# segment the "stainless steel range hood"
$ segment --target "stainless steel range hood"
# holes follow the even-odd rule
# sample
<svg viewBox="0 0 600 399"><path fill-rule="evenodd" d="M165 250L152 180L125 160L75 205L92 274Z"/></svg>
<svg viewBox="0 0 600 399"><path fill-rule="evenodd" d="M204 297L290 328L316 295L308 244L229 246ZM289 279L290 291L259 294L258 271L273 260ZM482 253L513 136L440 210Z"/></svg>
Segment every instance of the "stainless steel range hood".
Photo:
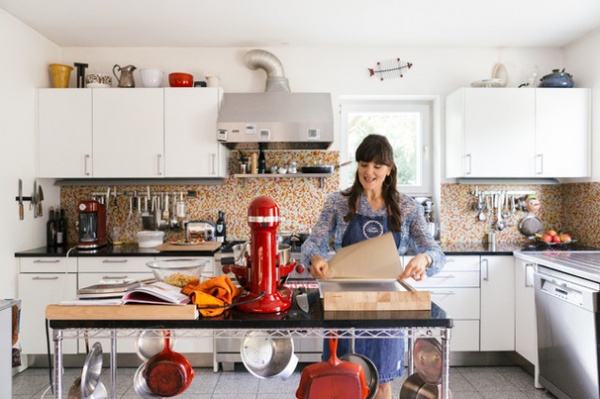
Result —
<svg viewBox="0 0 600 399"><path fill-rule="evenodd" d="M252 50L246 54L246 65L252 69L264 69L267 74L266 91L261 93L225 93L222 100L217 121L218 139L229 148L244 149L258 148L258 143L264 143L264 148L271 149L326 149L333 143L333 111L330 93L291 93L280 62L270 53L260 50Z"/></svg>

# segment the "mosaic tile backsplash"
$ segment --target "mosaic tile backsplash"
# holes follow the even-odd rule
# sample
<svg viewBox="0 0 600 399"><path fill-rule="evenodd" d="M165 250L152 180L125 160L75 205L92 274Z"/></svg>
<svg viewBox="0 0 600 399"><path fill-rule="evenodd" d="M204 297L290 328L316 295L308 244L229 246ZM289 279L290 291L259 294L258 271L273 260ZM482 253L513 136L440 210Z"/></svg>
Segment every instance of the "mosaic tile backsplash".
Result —
<svg viewBox="0 0 600 399"><path fill-rule="evenodd" d="M445 184L441 185L441 201L433 207L434 218L440 221L440 239L445 243L485 241L488 233L495 220L488 211L486 221L481 221L477 218L474 191L535 191L542 205L536 216L542 221L544 231L550 229L569 233L582 244L600 247L600 205L597 200L600 193L600 182L554 185L489 185ZM264 195L270 196L278 203L283 220L280 225L281 230L307 231L316 221L323 205L327 194L338 189L340 171L336 169L330 178L255 178L243 179L231 176L222 185L155 185L150 187L153 192L184 193L194 189L199 194L195 197L185 197L188 220L207 220L215 223L218 210L225 211L228 240L245 240L249 238L250 230L246 221L248 206L254 198ZM135 211L129 214L129 199L123 195L110 202L108 208L108 232L114 225L122 228L124 242L135 242L137 231L142 229L141 214ZM286 165L294 161L300 166L314 164L335 165L339 164L339 151L265 151L267 165ZM77 218L76 206L79 200L90 199L93 192L106 192L108 186L63 186L61 190L61 206L66 210L69 226L68 236L69 242L77 242L76 222ZM519 210L507 218L507 227L497 234L498 241L526 243L530 240L519 232L519 222L527 215L527 211ZM238 152L231 151L230 170L233 174L238 171ZM117 186L118 191L146 191L146 186ZM184 231L166 230L167 239L184 237Z"/></svg>
<svg viewBox="0 0 600 399"><path fill-rule="evenodd" d="M280 225L281 230L307 231L316 221L323 205L327 194L337 189L339 185L339 169L336 169L330 178L287 177L277 178L272 177L258 178L239 178L231 176L221 185L154 185L149 188L154 192L175 193L183 193L187 204L187 220L205 220L215 223L219 209L225 213L228 240L245 240L249 238L250 229L247 223L247 208L254 198L265 195L269 196L277 202L283 220ZM118 196L115 203L113 198L108 204L107 223L109 235L113 226L122 227L124 242L136 242L136 232L142 229L141 214L135 211L129 214L129 198L125 196ZM274 165L287 165L294 161L300 166L319 164L336 166L339 162L339 151L302 151L265 151L267 167ZM77 242L76 221L78 217L76 209L79 200L89 200L94 192L106 192L109 186L62 186L61 191L61 205L66 211L69 226L68 233L68 242ZM238 151L231 151L229 170L231 174L239 172ZM117 192L146 192L147 186L116 186ZM164 232L167 239L184 237L184 231L168 230ZM188 190L197 190L198 196L191 198L185 196ZM250 152L244 154L249 156Z"/></svg>

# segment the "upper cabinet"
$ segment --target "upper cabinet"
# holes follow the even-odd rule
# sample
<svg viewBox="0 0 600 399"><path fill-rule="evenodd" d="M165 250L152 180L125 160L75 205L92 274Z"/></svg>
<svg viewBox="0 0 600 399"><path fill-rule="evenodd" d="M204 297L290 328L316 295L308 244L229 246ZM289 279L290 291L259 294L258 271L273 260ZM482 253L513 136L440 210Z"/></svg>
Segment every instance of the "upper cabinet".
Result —
<svg viewBox="0 0 600 399"><path fill-rule="evenodd" d="M446 177L503 178L541 178L586 177L590 175L590 90L577 88L561 89L548 88L530 89L504 88L462 88L448 96L446 102Z"/></svg>
<svg viewBox="0 0 600 399"><path fill-rule="evenodd" d="M39 177L59 178L214 178L227 176L227 150L216 140L216 122L222 90L218 88L158 88L116 89L39 89Z"/></svg>

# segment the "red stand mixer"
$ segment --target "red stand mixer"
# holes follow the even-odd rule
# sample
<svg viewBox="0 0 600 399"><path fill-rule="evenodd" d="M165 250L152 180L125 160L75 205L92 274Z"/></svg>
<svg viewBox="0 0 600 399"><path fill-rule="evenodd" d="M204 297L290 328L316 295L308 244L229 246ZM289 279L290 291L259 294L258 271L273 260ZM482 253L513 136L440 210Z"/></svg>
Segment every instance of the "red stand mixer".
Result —
<svg viewBox="0 0 600 399"><path fill-rule="evenodd" d="M287 263L290 259L278 253L277 230L280 221L279 208L273 199L262 195L253 200L248 209L248 223L251 229L251 238L248 249L249 255L246 255L246 265L230 265L229 270L235 274L238 281L247 290L239 299L237 308L242 311L256 313L274 313L286 310L291 307L291 298L292 294L290 289L280 284L280 279L293 271L296 266L295 262Z"/></svg>

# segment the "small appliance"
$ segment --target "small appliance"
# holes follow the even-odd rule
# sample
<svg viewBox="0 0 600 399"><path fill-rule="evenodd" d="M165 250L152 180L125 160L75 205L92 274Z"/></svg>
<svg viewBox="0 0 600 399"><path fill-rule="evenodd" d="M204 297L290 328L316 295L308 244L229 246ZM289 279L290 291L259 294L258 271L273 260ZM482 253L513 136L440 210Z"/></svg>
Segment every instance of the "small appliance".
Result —
<svg viewBox="0 0 600 399"><path fill-rule="evenodd" d="M248 266L250 270L247 290L238 301L238 309L248 312L257 313L274 313L286 310L291 307L291 289L279 284L280 274L289 274L294 267L295 263L289 265L279 264L277 235L277 229L280 223L279 207L273 199L262 195L253 200L248 209L248 223L251 229L250 252ZM288 271L283 272L284 268Z"/></svg>
<svg viewBox="0 0 600 399"><path fill-rule="evenodd" d="M78 229L79 239L77 246L80 249L93 249L101 247L107 244L106 213L105 205L93 200L85 200L78 203L79 225Z"/></svg>

